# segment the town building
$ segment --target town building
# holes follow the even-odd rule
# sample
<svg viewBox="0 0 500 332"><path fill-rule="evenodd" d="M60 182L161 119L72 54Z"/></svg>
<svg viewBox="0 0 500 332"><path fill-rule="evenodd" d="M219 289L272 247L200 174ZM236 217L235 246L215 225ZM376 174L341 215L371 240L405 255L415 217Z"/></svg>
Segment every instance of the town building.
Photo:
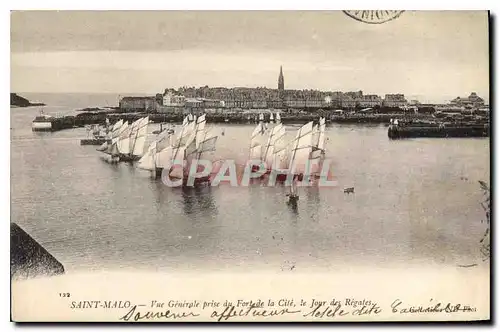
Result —
<svg viewBox="0 0 500 332"><path fill-rule="evenodd" d="M473 92L466 98L457 97L450 102L450 104L458 106L462 107L461 106L469 108L478 108L484 106L484 99L480 97L474 92Z"/></svg>
<svg viewBox="0 0 500 332"><path fill-rule="evenodd" d="M380 96L376 95L363 95L362 97L357 99L357 105L359 105L361 107L370 107L381 106L382 104L382 99Z"/></svg>
<svg viewBox="0 0 500 332"><path fill-rule="evenodd" d="M352 108L356 107L357 101L356 99L349 95L344 95L340 101L340 106L343 108Z"/></svg>
<svg viewBox="0 0 500 332"><path fill-rule="evenodd" d="M405 99L404 94L386 94L384 99L383 102L383 106L388 107L401 107L406 105L407 104L407 100Z"/></svg>
<svg viewBox="0 0 500 332"><path fill-rule="evenodd" d="M143 96L137 97L132 96L128 97L123 97L119 102L119 106L121 110L126 112L141 111L152 111L150 112L156 111L156 101L155 97Z"/></svg>
<svg viewBox="0 0 500 332"><path fill-rule="evenodd" d="M182 95L177 95L171 92L168 92L163 95L163 106L180 107L184 106L186 102L186 98Z"/></svg>

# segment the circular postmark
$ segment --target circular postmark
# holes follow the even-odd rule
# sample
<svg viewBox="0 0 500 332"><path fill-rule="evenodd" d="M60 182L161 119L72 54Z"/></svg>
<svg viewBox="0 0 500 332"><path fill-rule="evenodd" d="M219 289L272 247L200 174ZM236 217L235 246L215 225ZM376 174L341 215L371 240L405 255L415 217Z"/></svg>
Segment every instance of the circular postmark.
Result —
<svg viewBox="0 0 500 332"><path fill-rule="evenodd" d="M354 19L365 23L372 24L379 24L387 22L397 18L405 11L403 10L344 10L345 14Z"/></svg>

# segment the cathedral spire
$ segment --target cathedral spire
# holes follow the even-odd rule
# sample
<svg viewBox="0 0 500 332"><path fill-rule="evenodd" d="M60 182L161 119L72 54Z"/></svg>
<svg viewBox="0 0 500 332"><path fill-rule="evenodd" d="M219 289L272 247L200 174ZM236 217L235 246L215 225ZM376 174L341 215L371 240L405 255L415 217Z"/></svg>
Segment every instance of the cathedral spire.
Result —
<svg viewBox="0 0 500 332"><path fill-rule="evenodd" d="M283 91L284 89L284 78L282 68L282 66L280 66L280 71L278 81L278 90L279 90Z"/></svg>

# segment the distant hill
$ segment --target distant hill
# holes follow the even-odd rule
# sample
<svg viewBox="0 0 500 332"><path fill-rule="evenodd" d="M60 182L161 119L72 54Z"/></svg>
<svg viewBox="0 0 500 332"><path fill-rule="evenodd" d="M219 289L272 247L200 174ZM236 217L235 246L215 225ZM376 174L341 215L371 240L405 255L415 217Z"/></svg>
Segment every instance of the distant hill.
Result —
<svg viewBox="0 0 500 332"><path fill-rule="evenodd" d="M38 106L45 106L45 104L43 103L32 103L28 100L27 99L20 96L15 93L11 93L10 96L10 105L13 106L21 107Z"/></svg>

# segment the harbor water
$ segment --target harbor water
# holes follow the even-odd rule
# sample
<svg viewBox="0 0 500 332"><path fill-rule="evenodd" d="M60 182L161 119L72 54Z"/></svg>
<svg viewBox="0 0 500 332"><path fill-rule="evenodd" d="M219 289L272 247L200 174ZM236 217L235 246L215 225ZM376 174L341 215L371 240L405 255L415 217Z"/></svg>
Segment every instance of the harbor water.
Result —
<svg viewBox="0 0 500 332"><path fill-rule="evenodd" d="M86 129L80 128L50 133L31 132L31 122L41 109L35 108L11 108L11 221L16 222L63 264L66 272L126 270L157 271L199 270L236 271L281 271L293 268L298 271L333 270L352 265L375 266L400 266L415 265L452 266L482 262L479 242L486 228L484 212L480 204L484 197L478 181L490 182L489 138L412 139L393 141L387 137L387 127L380 125L327 125L326 157L332 161L332 171L338 185L330 188L299 188L299 205L296 211L285 204L286 188L254 185L247 187L226 186L183 189L168 187L145 171L127 163L113 165L104 161L95 146L80 146L80 139L87 137ZM209 125L215 133L221 133L213 159L233 159L244 161L248 154L249 141L253 125ZM65 105L57 107L45 106L44 112L65 114L83 105ZM299 126L287 126L287 134L292 136ZM149 141L159 125L150 125ZM343 193L345 187L355 187L354 194Z"/></svg>

